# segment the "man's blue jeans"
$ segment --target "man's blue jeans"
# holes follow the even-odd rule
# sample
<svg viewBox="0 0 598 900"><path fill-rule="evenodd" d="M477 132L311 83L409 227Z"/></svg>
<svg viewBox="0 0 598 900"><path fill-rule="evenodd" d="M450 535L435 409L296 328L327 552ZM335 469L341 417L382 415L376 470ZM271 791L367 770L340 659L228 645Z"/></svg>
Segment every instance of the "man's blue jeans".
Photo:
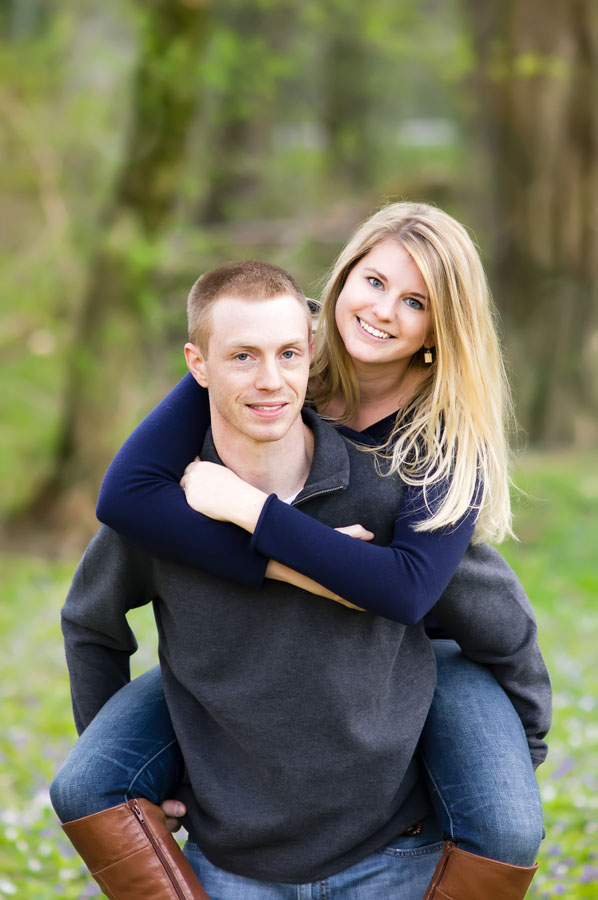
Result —
<svg viewBox="0 0 598 900"><path fill-rule="evenodd" d="M512 705L488 669L466 659L453 641L432 641L438 663L438 685L420 746L434 809L444 837L454 839L463 849L516 865L533 865L542 836L542 816L539 794L522 725ZM183 765L162 692L158 667L131 682L108 701L79 739L51 786L51 800L61 821L67 822L118 804L137 796L158 804L174 794L181 777ZM393 860L396 874L401 860L413 875L417 866L429 878L434 868L441 834L422 835L423 846L414 846L413 839L401 837L390 855L382 851L362 861L365 867ZM291 893L260 895L265 897L320 897L323 882L311 887L304 885ZM207 862L192 843L187 850L191 862L208 882ZM339 896L358 899L363 895L345 886ZM222 900L234 900L237 896L231 886ZM404 894L406 900L423 896L423 892ZM352 878L356 866L340 874Z"/></svg>
<svg viewBox="0 0 598 900"><path fill-rule="evenodd" d="M395 897L404 900L421 900L432 876L442 848L442 835L436 822L431 816L424 824L423 834L413 837L401 836L389 845L373 853L339 873L317 882L300 884L264 883L232 874L217 868L210 863L196 844L188 841L185 847L185 853L205 890L213 900L338 900L390 900Z"/></svg>

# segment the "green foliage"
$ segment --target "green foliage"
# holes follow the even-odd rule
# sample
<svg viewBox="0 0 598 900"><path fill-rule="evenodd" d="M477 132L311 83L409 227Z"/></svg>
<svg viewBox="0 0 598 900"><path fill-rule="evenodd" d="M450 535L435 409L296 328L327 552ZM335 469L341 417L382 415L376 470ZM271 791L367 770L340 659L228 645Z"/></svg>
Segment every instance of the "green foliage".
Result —
<svg viewBox="0 0 598 900"><path fill-rule="evenodd" d="M134 99L151 110L151 125L131 157L128 203L142 196L147 185L146 166L161 130L174 131L162 91L142 92L149 79L137 78L142 49L149 49L152 83L168 84L174 71L183 101L193 105L195 120L183 169L164 167L155 187L158 202L176 184L172 219L157 238L118 232L118 249L127 267L133 300L106 274L95 302L114 319L104 333L118 354L132 358L141 344L149 361L146 372L139 370L139 385L174 367L167 347L156 345L169 321L183 322L184 296L200 270L229 258L256 255L287 265L308 285L330 262L338 243L321 243L310 227L342 212L346 235L362 212L384 196L409 194L409 186L454 179L460 162L455 139L444 147L402 146L398 126L408 116L452 114L453 102L435 100L435 85L454 55L455 26L451 4L436 16L423 16L414 0L378 0L367 7L342 0L298 4L292 0L228 0L211 6L209 39L200 53L150 27L149 7L129 0L110 0L98 6L90 0L9 0L0 16L0 109L5 127L0 138L3 213L0 224L0 314L0 416L7 425L8 446L0 454L0 516L26 501L50 471L70 360L98 361L96 350L71 351L94 260L109 228L106 214L122 177L123 157L135 118ZM286 220L264 242L203 230L205 222ZM135 328L125 327L120 312L127 304L136 318ZM296 235L285 223L306 221ZM108 428L121 425L114 414ZM353 51L360 65L350 65Z"/></svg>
<svg viewBox="0 0 598 900"><path fill-rule="evenodd" d="M555 714L548 761L538 771L544 802L547 835L541 853L541 869L528 895L535 900L550 900L561 895L569 900L596 900L598 792L595 759L598 680L595 663L595 636L598 626L598 612L594 601L598 591L594 552L598 542L598 524L595 513L598 496L595 459L580 455L527 457L517 479L527 493L518 500L517 530L522 541L507 545L505 553L517 571L534 604L538 616L540 640L554 682ZM40 557L0 557L0 582L3 586L0 627L5 639L0 664L0 784L3 800L0 816L0 895L39 900L100 896L63 836L48 803L47 784L75 738L59 626L59 611L75 562L57 563ZM134 675L155 661L155 628L148 608L136 611L131 621L141 645L134 661Z"/></svg>
<svg viewBox="0 0 598 900"><path fill-rule="evenodd" d="M516 498L517 512L515 526L520 542L507 545L503 551L519 575L537 613L541 646L548 663L554 690L554 722L549 738L549 759L537 772L544 802L546 836L541 855L541 868L528 896L542 900L562 896L570 900L595 900L598 896L598 779L594 762L597 739L598 677L595 664L595 638L598 621L595 599L598 594L598 573L594 559L598 538L598 480L595 454L528 455L516 480L525 492Z"/></svg>
<svg viewBox="0 0 598 900"><path fill-rule="evenodd" d="M68 679L65 668L58 614L73 570L73 563L58 563L38 558L9 558L3 555L0 559L0 578L2 585L2 601L0 605L0 631L6 638L0 662L0 789L2 796L0 815L0 896L52 900L58 896L78 900L83 897L101 895L95 884L91 885L84 866L63 836L49 802L47 790L54 773L76 737L70 710ZM138 615L135 629L144 636L142 653L135 669L137 673L155 662L155 637L147 609L145 617Z"/></svg>

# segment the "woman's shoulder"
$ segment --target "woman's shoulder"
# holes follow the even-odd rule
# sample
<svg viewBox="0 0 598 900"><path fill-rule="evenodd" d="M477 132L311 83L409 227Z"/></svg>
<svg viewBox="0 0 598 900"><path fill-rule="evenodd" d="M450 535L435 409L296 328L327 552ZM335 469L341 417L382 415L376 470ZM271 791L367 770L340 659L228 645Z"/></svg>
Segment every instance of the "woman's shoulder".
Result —
<svg viewBox="0 0 598 900"><path fill-rule="evenodd" d="M357 430L345 425L338 425L338 429L343 435L351 440L364 444L374 446L381 446L387 443L389 439L396 422L397 413L394 412L362 430Z"/></svg>

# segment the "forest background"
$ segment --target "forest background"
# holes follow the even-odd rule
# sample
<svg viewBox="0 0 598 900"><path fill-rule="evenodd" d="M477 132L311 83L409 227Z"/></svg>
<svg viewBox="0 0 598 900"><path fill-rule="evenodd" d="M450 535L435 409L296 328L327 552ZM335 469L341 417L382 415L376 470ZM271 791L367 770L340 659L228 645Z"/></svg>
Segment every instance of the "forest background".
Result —
<svg viewBox="0 0 598 900"><path fill-rule="evenodd" d="M1 204L0 242L0 519L2 530L0 622L3 640L0 730L0 895L38 898L91 896L94 892L60 835L47 803L47 783L73 738L58 619L59 608L78 556L95 527L94 501L106 464L130 429L183 374L184 302L189 286L201 271L233 258L261 257L290 269L311 296L355 224L387 200L406 199L435 202L469 226L481 250L497 305L521 429L514 439L521 454L515 479L527 492L516 496L520 542L504 549L537 608L541 639L555 682L557 714L549 761L539 772L548 816L542 868L530 897L598 898L596 839L596 684L589 634L598 626L596 569L598 473L598 3L581 0L271 0L6 0L0 9ZM155 654L151 619L141 615L137 627L143 639L140 668Z"/></svg>

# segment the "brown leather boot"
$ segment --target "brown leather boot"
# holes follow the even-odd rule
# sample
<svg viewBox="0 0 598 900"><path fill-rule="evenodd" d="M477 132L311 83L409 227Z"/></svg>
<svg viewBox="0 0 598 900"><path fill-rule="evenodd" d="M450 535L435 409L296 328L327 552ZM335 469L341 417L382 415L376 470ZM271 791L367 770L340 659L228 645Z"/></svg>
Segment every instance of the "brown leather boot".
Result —
<svg viewBox="0 0 598 900"><path fill-rule="evenodd" d="M539 865L524 867L507 864L473 854L460 849L448 840L444 846L443 852L423 900L523 900Z"/></svg>
<svg viewBox="0 0 598 900"><path fill-rule="evenodd" d="M159 807L144 799L135 799L108 809L64 824L62 828L109 900L209 900L190 865L173 836L166 830L164 813Z"/></svg>

